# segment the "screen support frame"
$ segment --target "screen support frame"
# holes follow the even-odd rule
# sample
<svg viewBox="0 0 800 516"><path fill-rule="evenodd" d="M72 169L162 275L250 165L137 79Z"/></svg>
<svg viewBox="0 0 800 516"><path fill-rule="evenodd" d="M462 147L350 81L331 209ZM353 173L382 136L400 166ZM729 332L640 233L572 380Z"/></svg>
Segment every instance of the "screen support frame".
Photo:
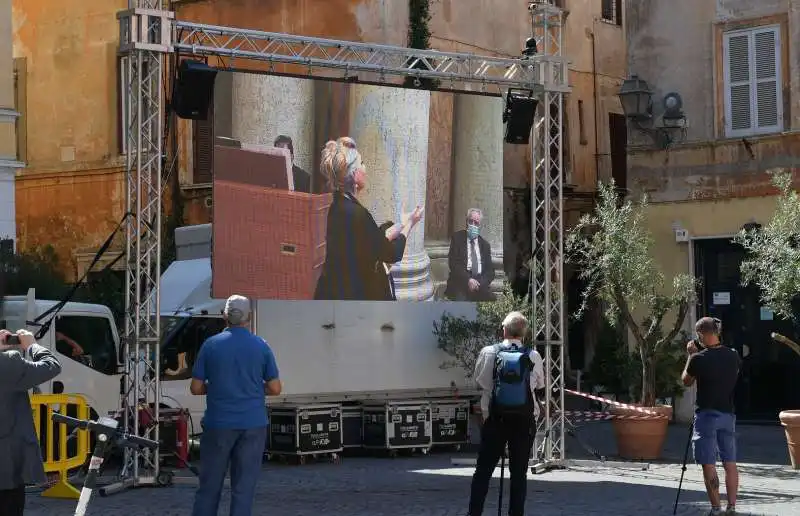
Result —
<svg viewBox="0 0 800 516"><path fill-rule="evenodd" d="M163 137L166 109L164 64L168 54L177 52L184 56L215 57L228 69L234 61L269 63L268 73L278 64L303 68L307 77L351 79L360 72L371 83L400 86L398 79L414 78L413 85L422 87L422 79L436 80L441 88L499 95L509 88L529 89L540 98L531 147L532 240L531 289L534 312L533 331L535 345L543 345L548 393L543 428L546 434L543 468L562 466L565 460L563 407L564 399L563 209L563 95L569 92L568 62L563 52L563 11L550 0L536 0L529 4L533 32L540 54L513 59L318 38L176 21L168 0L129 0L128 9L119 13L121 55L127 58L124 86L126 157L126 308L124 338L125 369L121 397L124 431L159 441L158 424L139 426L142 408L157 423L161 398L160 375L160 303L159 280L161 269L163 173L164 158ZM158 452L127 450L118 489L163 483ZM104 491L109 495L116 489L110 485Z"/></svg>

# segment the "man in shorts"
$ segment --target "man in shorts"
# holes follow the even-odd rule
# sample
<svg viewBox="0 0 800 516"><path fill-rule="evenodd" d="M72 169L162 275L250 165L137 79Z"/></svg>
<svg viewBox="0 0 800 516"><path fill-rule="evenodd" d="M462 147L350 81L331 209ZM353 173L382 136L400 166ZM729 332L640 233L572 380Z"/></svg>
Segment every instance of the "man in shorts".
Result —
<svg viewBox="0 0 800 516"><path fill-rule="evenodd" d="M736 451L734 393L741 366L741 359L734 349L725 346L720 342L721 320L704 316L695 325L697 340L686 345L690 355L682 375L683 382L687 387L697 383L697 397L692 440L695 462L701 465L706 488L712 508L710 514L735 514L739 477L736 461ZM724 467L728 509L724 513L721 508L720 486L716 465L718 454Z"/></svg>

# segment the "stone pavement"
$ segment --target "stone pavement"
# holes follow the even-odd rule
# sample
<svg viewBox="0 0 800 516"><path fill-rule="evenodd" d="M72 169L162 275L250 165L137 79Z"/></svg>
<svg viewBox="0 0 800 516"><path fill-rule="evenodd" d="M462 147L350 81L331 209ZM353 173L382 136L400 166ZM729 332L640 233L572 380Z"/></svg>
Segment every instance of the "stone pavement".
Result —
<svg viewBox="0 0 800 516"><path fill-rule="evenodd" d="M350 516L459 516L465 513L472 468L452 467L449 460L455 453L439 452L432 455L393 459L373 458L344 458L340 464L321 463L298 466L271 464L265 466L258 488L255 515L296 516L336 515ZM600 515L671 514L688 428L676 425L671 428L663 461L647 465L610 460L604 462L589 460L572 438L567 439L568 452L573 459L570 469L529 476L527 513L533 515ZM740 514L800 515L800 473L789 469L782 430L777 427L740 427L740 445L743 461L739 508ZM130 490L108 498L94 497L88 515L190 515L194 486L180 480L171 488ZM707 505L699 468L689 465L678 514L702 514ZM578 430L579 437L605 455L614 455L613 437L608 423L592 423ZM44 499L31 495L27 514L33 516L68 516L75 510L72 502ZM489 494L485 514L497 514L497 483L495 479ZM219 513L227 515L227 489ZM506 482L504 501L508 499Z"/></svg>

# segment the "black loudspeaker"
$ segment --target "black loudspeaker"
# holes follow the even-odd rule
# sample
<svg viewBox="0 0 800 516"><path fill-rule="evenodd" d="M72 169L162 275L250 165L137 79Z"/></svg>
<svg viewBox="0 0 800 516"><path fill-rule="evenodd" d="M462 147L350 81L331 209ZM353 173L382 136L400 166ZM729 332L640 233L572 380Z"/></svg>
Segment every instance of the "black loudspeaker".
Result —
<svg viewBox="0 0 800 516"><path fill-rule="evenodd" d="M202 62L190 60L183 60L180 64L177 76L175 80L172 95L172 107L179 118L195 120L207 120L209 107L214 97L214 86L217 70Z"/></svg>
<svg viewBox="0 0 800 516"><path fill-rule="evenodd" d="M536 111L538 104L538 100L533 96L533 92L528 90L519 90L509 89L506 98L506 103L505 110L503 114L503 121L506 125L505 138L505 142L512 144L520 144L527 145L530 139L530 135L533 125Z"/></svg>

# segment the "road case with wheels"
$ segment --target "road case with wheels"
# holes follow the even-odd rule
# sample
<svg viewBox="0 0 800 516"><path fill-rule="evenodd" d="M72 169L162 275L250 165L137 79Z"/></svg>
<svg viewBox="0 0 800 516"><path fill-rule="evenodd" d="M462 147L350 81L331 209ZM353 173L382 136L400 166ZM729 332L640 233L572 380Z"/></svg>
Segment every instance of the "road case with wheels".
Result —
<svg viewBox="0 0 800 516"><path fill-rule="evenodd" d="M432 439L431 416L431 407L428 402L418 401L391 401L380 404L363 405L363 445L364 449L383 450L389 450L391 455L395 455L396 450L403 449L417 450L423 453L427 453L431 445Z"/></svg>
<svg viewBox="0 0 800 516"><path fill-rule="evenodd" d="M318 404L316 405L278 405L270 408L270 438L268 452L270 456L281 457L290 456L297 457L300 463L304 463L306 457L311 456L315 458L323 456L329 457L335 461L339 459L339 454L342 450L342 413L341 406L337 404Z"/></svg>
<svg viewBox="0 0 800 516"><path fill-rule="evenodd" d="M469 443L469 418L470 404L469 400L440 400L431 402L432 436L432 442L433 446L453 446L457 449Z"/></svg>
<svg viewBox="0 0 800 516"><path fill-rule="evenodd" d="M361 406L357 405L351 406L342 406L342 429L343 449L361 448L363 445L363 410Z"/></svg>

